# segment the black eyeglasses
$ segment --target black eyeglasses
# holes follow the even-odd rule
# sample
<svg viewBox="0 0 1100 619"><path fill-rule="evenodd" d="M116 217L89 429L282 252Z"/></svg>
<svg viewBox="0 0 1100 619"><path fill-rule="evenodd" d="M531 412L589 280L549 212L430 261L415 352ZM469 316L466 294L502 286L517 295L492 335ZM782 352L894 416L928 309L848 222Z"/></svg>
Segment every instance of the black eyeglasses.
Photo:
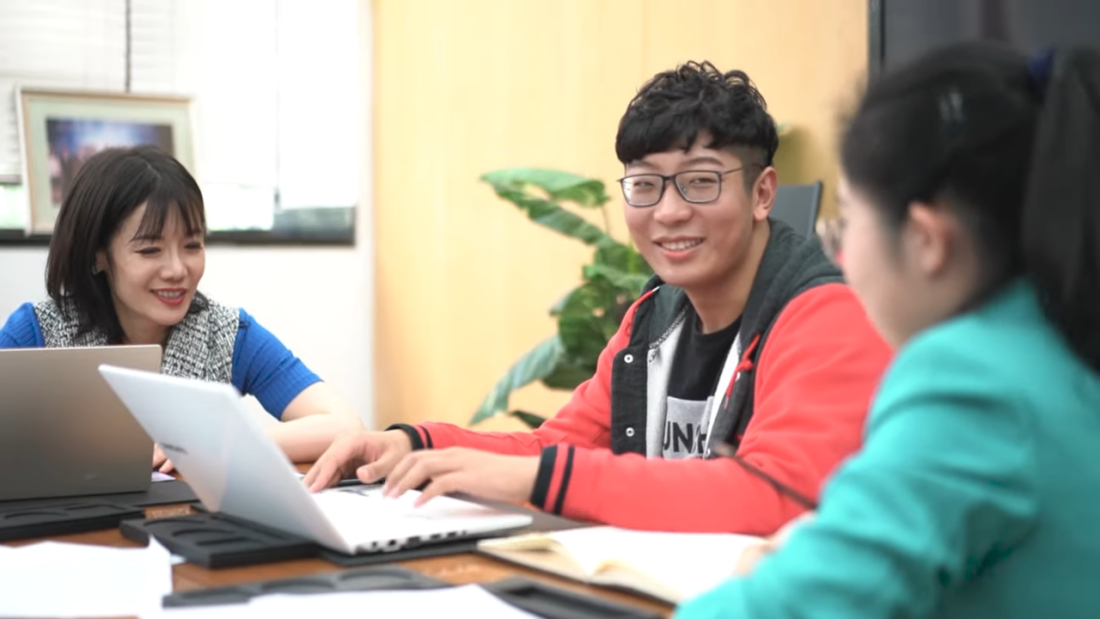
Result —
<svg viewBox="0 0 1100 619"><path fill-rule="evenodd" d="M745 166L721 172L702 170L692 170L682 171L672 175L663 175L652 173L626 176L619 180L627 204L633 207L648 207L657 204L662 198L668 181L671 181L685 201L697 204L715 202L721 195L722 176L742 170Z"/></svg>

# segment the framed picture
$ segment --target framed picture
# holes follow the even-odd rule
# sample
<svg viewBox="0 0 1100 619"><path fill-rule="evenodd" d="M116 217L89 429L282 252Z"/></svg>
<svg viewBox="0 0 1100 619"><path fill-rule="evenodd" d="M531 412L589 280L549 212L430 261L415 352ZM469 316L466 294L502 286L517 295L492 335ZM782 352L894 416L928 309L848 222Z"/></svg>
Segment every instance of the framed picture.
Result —
<svg viewBox="0 0 1100 619"><path fill-rule="evenodd" d="M26 88L19 91L18 97L24 166L24 178L30 205L29 233L38 235L51 233L63 198L84 161L105 148L116 146L154 145L171 154L191 172L195 174L191 100L185 97L135 95L41 90Z"/></svg>

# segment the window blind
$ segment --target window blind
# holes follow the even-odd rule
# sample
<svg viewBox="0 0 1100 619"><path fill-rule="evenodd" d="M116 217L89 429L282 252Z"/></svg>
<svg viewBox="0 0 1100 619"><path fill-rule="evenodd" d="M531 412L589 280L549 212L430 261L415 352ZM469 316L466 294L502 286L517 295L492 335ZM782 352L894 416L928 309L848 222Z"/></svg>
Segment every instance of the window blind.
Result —
<svg viewBox="0 0 1100 619"><path fill-rule="evenodd" d="M21 170L15 95L16 85L116 92L176 95L192 96L196 174L208 202L211 229L270 228L275 208L348 207L357 203L360 146L359 0L126 0L0 0L0 182L20 182Z"/></svg>
<svg viewBox="0 0 1100 619"><path fill-rule="evenodd" d="M125 79L125 0L0 0L0 182L13 183L20 182L22 170L17 119L16 86L60 89L79 89L105 91L122 91Z"/></svg>

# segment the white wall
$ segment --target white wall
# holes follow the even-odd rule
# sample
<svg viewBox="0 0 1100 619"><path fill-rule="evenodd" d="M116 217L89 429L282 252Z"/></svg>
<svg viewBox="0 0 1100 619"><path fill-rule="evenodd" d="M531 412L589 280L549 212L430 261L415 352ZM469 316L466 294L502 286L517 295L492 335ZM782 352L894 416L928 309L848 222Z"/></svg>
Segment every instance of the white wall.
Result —
<svg viewBox="0 0 1100 619"><path fill-rule="evenodd" d="M45 276L46 248L0 248L0 313L5 319L15 308L27 301L37 301L45 298Z"/></svg>
<svg viewBox="0 0 1100 619"><path fill-rule="evenodd" d="M372 423L373 414L373 269L370 239L360 226L356 248L276 248L210 247L207 251L207 269L201 289L219 302L244 308L281 340L352 405L366 424ZM359 217L370 222L369 209L361 208Z"/></svg>

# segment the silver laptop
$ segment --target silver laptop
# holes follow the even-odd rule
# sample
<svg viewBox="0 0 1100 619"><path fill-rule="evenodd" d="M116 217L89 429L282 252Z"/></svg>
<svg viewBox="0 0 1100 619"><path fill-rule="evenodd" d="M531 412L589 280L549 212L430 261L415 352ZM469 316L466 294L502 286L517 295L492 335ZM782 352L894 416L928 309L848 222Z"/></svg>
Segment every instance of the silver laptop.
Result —
<svg viewBox="0 0 1100 619"><path fill-rule="evenodd" d="M0 500L7 500L146 491L150 485L153 443L98 373L97 368L104 363L155 372L159 371L162 356L159 345L0 350Z"/></svg>
<svg viewBox="0 0 1100 619"><path fill-rule="evenodd" d="M103 366L99 371L142 426L172 460L207 509L311 539L328 548L348 554L394 550L407 546L477 536L527 526L533 521L529 515L512 513L449 497L439 497L418 508L412 506L417 494L414 490L397 499L383 498L379 485L334 488L317 493L308 492L288 459L271 439L231 385L164 376L153 373Z"/></svg>

